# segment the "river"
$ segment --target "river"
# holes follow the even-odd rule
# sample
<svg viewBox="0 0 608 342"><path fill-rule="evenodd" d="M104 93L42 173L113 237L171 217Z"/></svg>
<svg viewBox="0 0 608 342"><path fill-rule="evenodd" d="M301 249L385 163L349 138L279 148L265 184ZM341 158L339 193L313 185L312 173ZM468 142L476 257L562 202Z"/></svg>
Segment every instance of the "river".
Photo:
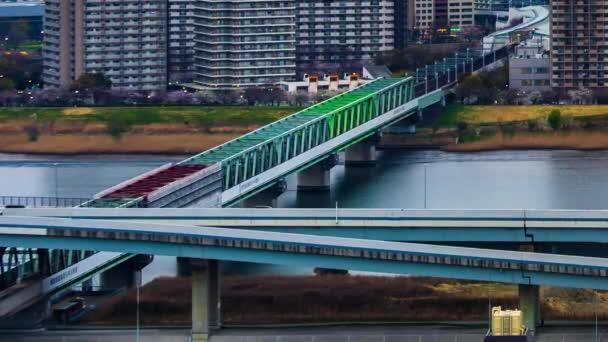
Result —
<svg viewBox="0 0 608 342"><path fill-rule="evenodd" d="M436 151L387 150L379 153L377 165L372 167L346 167L341 164L333 168L331 174L331 191L323 193L297 193L295 177L287 178L288 189L278 200L278 207L335 207L364 208L424 208L426 186L426 207L431 208L562 209L604 209L608 207L608 151L587 152L571 151L504 151L473 153L451 153ZM112 185L165 163L181 160L180 156L79 156L73 157L14 155L0 155L0 195L79 197L87 198ZM175 264L172 258L157 257L153 264L145 268L144 282L158 276L175 274ZM272 268L273 272L288 272L287 268ZM261 272L253 266L250 272Z"/></svg>

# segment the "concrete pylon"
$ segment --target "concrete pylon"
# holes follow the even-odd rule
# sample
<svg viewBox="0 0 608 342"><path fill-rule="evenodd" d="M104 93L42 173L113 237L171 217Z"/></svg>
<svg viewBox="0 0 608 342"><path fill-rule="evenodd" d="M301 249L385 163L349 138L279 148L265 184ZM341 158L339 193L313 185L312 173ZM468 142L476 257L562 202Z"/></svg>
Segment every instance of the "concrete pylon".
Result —
<svg viewBox="0 0 608 342"><path fill-rule="evenodd" d="M192 338L192 342L208 342L210 330L209 319L209 294L210 274L207 260L192 260Z"/></svg>
<svg viewBox="0 0 608 342"><path fill-rule="evenodd" d="M211 329L219 329L221 325L220 275L218 262L214 260L192 259L191 269L192 271L192 342L208 342Z"/></svg>
<svg viewBox="0 0 608 342"><path fill-rule="evenodd" d="M298 190L311 191L328 191L330 188L330 169L337 164L337 155L333 155L297 173Z"/></svg>
<svg viewBox="0 0 608 342"><path fill-rule="evenodd" d="M345 165L359 165L363 166L368 165L374 165L376 162L376 140L364 140L353 145L349 147L345 150Z"/></svg>
<svg viewBox="0 0 608 342"><path fill-rule="evenodd" d="M540 303L539 305L540 290L539 286L533 285L519 285L518 291L519 293L519 308L522 312L523 316L523 322L526 327L531 335L535 335L537 326L539 325L540 319Z"/></svg>
<svg viewBox="0 0 608 342"><path fill-rule="evenodd" d="M540 324L541 320L540 305L540 287L537 285L527 285L521 284L518 286L519 308L522 312L524 325L528 328L529 334L534 335L536 334L536 329ZM535 252L534 244L526 244L520 246L520 251L525 252Z"/></svg>
<svg viewBox="0 0 608 342"><path fill-rule="evenodd" d="M241 209L242 208L271 207L274 208L278 207L278 197L287 190L287 186L286 181L283 179L278 181L272 186L240 202Z"/></svg>

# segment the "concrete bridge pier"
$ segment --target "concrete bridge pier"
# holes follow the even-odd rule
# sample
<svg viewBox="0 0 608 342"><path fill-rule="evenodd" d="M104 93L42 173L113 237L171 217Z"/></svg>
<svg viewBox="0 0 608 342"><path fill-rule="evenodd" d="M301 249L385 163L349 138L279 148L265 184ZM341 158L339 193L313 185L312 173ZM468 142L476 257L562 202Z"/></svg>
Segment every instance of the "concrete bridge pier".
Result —
<svg viewBox="0 0 608 342"><path fill-rule="evenodd" d="M535 336L536 329L540 324L540 290L539 286L533 285L519 285L518 291L519 293L519 308L522 312L524 325L528 328L530 334Z"/></svg>
<svg viewBox="0 0 608 342"><path fill-rule="evenodd" d="M102 287L106 289L116 289L124 287L131 288L136 284L138 276L138 271L140 271L153 260L153 255L138 254L134 257L102 273L100 279Z"/></svg>
<svg viewBox="0 0 608 342"><path fill-rule="evenodd" d="M355 144L349 147L345 151L345 165L375 165L376 161L376 144L381 140L381 135L378 133L371 137Z"/></svg>
<svg viewBox="0 0 608 342"><path fill-rule="evenodd" d="M243 208L270 207L275 208L278 208L277 199L282 193L286 191L287 187L285 180L279 180L276 184L242 201L239 205Z"/></svg>
<svg viewBox="0 0 608 342"><path fill-rule="evenodd" d="M211 329L218 329L221 325L221 321L220 312L221 308L220 301L220 282L218 262L214 260L192 259L192 342L208 342Z"/></svg>
<svg viewBox="0 0 608 342"><path fill-rule="evenodd" d="M537 326L540 326L541 321L540 302L540 287L537 285L526 285L520 284L518 287L519 307L523 315L523 323L528 329L531 335L535 335ZM532 244L526 244L524 245L520 245L520 251L525 252L534 252L536 247Z"/></svg>
<svg viewBox="0 0 608 342"><path fill-rule="evenodd" d="M328 191L330 188L330 169L337 164L337 153L297 173L297 190L312 191Z"/></svg>

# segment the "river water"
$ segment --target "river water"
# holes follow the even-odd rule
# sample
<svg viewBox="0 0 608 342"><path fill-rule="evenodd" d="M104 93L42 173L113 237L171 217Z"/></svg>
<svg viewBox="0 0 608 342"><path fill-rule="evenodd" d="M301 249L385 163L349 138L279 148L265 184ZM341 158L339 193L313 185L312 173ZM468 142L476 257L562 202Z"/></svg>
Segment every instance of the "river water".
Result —
<svg viewBox="0 0 608 342"><path fill-rule="evenodd" d="M571 151L505 151L474 153L450 153L435 151L388 150L379 152L379 162L374 167L347 167L339 164L331 170L331 191L323 193L297 193L295 177L287 178L288 189L278 200L278 207L336 207L367 208L424 208L426 187L426 207L432 208L573 209L608 209L608 151L587 152ZM184 159L178 156L81 156L73 157L10 155L0 154L0 195L79 197L87 198L100 191L119 182L166 163ZM174 275L175 264L172 258L157 257L154 263L144 270L144 282L160 275ZM261 272L270 269L252 267L249 272ZM287 268L272 268L272 272L288 272Z"/></svg>

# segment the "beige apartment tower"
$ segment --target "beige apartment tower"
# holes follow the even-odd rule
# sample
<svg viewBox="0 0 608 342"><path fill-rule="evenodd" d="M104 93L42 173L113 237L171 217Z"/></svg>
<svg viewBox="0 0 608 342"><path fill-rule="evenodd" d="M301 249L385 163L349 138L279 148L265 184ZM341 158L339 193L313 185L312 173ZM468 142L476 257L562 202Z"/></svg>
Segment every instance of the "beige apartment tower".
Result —
<svg viewBox="0 0 608 342"><path fill-rule="evenodd" d="M551 52L552 74L551 85L555 88L567 89L584 87L589 89L608 86L608 35L608 1L598 0L579 0L559 1L551 1Z"/></svg>
<svg viewBox="0 0 608 342"><path fill-rule="evenodd" d="M83 73L102 73L111 78L113 89L138 90L150 90L165 89L167 82L167 0L46 0L43 55L43 78L46 88L67 87Z"/></svg>

